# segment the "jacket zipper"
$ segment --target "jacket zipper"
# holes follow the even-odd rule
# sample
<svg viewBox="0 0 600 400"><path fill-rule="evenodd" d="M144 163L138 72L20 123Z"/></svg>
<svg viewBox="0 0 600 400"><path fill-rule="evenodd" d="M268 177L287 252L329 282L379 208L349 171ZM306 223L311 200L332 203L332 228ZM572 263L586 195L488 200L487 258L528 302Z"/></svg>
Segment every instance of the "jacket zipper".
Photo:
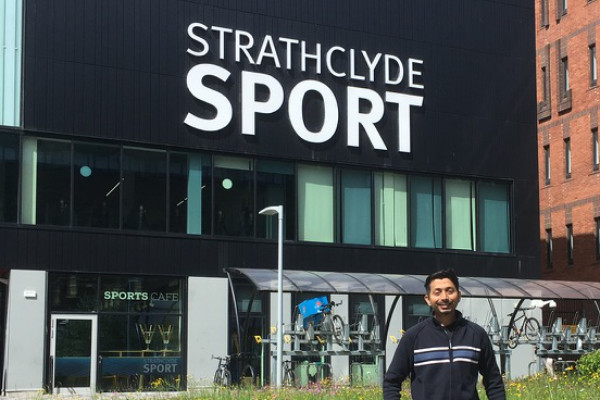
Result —
<svg viewBox="0 0 600 400"><path fill-rule="evenodd" d="M449 361L450 359L449 366L450 371L449 373L450 385L449 396L449 400L452 400L453 398L452 377L453 357L452 335L452 331L451 331L446 328L444 328L445 334L446 334L448 338L449 348Z"/></svg>

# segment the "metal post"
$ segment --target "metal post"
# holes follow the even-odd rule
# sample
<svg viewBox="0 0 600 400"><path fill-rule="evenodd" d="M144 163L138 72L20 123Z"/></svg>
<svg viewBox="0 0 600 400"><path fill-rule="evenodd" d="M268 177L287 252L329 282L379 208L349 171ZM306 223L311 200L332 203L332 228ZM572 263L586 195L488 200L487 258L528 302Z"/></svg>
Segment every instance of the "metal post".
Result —
<svg viewBox="0 0 600 400"><path fill-rule="evenodd" d="M284 211L282 205L266 207L258 213L264 215L278 215L278 258L277 262L278 268L277 308L278 306L277 319L276 342L277 349L276 352L276 387L281 388L282 384L283 332L283 219Z"/></svg>

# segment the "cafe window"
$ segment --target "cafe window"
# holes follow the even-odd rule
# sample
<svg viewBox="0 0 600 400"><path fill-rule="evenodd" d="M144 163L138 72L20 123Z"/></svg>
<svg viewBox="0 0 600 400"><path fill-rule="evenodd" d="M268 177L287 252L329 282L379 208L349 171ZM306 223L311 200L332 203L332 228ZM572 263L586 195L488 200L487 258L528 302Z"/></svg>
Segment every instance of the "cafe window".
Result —
<svg viewBox="0 0 600 400"><path fill-rule="evenodd" d="M103 358L100 373L102 390L113 390L116 383L121 390L150 390L156 387L171 387L178 390L182 376L182 319L183 289L182 280L177 278L153 277L101 276L100 281L99 347L98 354Z"/></svg>

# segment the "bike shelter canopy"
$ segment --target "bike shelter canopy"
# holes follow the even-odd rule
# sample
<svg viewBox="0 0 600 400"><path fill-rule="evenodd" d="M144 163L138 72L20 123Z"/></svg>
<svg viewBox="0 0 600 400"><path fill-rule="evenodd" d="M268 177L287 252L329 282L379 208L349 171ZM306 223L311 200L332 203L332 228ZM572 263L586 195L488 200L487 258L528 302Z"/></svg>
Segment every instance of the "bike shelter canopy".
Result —
<svg viewBox="0 0 600 400"><path fill-rule="evenodd" d="M364 294L399 295L423 295L425 291L424 286L427 275L380 274L376 273L350 273L313 271L283 270L283 292L313 292L347 294L357 293ZM524 279L491 277L460 277L460 289L464 297L492 298L549 299L571 299L594 300L600 299L600 282L594 282ZM241 268L228 268L226 272L241 274L250 280L255 286L258 291L277 291L277 270L267 269Z"/></svg>

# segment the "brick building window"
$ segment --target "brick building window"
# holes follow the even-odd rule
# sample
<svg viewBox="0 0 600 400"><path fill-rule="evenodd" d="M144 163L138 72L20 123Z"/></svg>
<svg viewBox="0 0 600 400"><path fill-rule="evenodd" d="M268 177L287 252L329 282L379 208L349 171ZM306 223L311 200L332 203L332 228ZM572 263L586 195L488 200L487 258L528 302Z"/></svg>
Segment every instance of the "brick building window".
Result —
<svg viewBox="0 0 600 400"><path fill-rule="evenodd" d="M538 119L540 120L548 118L551 116L550 97L551 95L549 62L550 58L550 46L546 45L540 54L540 61L539 61L541 68L540 74L541 80L540 84L541 90L541 100L538 104Z"/></svg>
<svg viewBox="0 0 600 400"><path fill-rule="evenodd" d="M600 167L600 146L598 134L598 128L594 128L591 132L592 132L592 161L593 171L598 171Z"/></svg>
<svg viewBox="0 0 600 400"><path fill-rule="evenodd" d="M540 0L540 23L541 27L548 27L549 25L549 13L548 0Z"/></svg>
<svg viewBox="0 0 600 400"><path fill-rule="evenodd" d="M595 221L595 249L596 259L600 261L600 218L596 216Z"/></svg>
<svg viewBox="0 0 600 400"><path fill-rule="evenodd" d="M574 243L573 230L573 226L572 224L568 224L567 226L566 224L567 238L567 257L568 265L572 265L574 260Z"/></svg>
<svg viewBox="0 0 600 400"><path fill-rule="evenodd" d="M559 64L559 112L565 111L571 109L572 105L572 92L570 86L569 68L568 57L561 57Z"/></svg>
<svg viewBox="0 0 600 400"><path fill-rule="evenodd" d="M589 46L590 68L590 86L593 86L592 87L597 85L598 75L598 64L596 50L596 46L597 45L593 44Z"/></svg>
<svg viewBox="0 0 600 400"><path fill-rule="evenodd" d="M565 169L565 176L566 180L571 178L572 168L572 156L571 149L570 138L565 138L567 139L564 139Z"/></svg>
<svg viewBox="0 0 600 400"><path fill-rule="evenodd" d="M568 2L567 0L556 0L556 20L559 21L562 17L563 16L567 14Z"/></svg>
<svg viewBox="0 0 600 400"><path fill-rule="evenodd" d="M546 229L546 246L547 264L547 268L552 270L553 266L552 252L553 250L552 235L552 230L550 229Z"/></svg>
<svg viewBox="0 0 600 400"><path fill-rule="evenodd" d="M551 181L550 154L550 149L549 145L545 145L547 146L544 146L544 169L545 185L549 185Z"/></svg>

